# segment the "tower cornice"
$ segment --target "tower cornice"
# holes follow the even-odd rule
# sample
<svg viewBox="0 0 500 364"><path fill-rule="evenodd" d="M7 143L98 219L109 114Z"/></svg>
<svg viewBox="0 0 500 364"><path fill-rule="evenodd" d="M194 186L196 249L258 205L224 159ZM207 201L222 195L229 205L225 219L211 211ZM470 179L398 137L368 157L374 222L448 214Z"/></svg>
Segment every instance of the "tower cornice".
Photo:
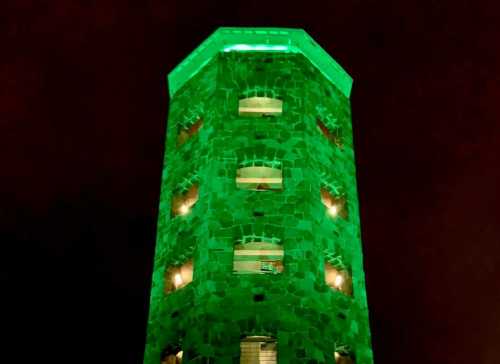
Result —
<svg viewBox="0 0 500 364"><path fill-rule="evenodd" d="M214 57L220 52L273 52L302 54L334 85L340 90L342 94L349 98L352 85L352 78L309 34L302 29L290 28L254 28L232 27L220 27L169 73L168 78L170 98L190 79L195 75Z"/></svg>

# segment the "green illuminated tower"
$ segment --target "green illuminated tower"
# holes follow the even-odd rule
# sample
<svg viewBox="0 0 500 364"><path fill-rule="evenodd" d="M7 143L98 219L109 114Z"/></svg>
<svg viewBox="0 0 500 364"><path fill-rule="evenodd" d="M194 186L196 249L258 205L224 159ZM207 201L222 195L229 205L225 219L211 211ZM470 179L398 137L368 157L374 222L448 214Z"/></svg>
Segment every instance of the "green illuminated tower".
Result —
<svg viewBox="0 0 500 364"><path fill-rule="evenodd" d="M170 103L149 319L145 364L188 363L316 363L373 364L362 257L349 98L352 79L307 33L299 29L255 28L219 28L168 75Z"/></svg>

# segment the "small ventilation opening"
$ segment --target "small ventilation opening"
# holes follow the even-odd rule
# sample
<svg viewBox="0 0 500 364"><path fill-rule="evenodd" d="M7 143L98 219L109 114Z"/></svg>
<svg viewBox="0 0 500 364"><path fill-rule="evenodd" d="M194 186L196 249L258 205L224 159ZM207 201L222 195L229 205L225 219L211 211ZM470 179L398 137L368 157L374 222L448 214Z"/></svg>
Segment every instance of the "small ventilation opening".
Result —
<svg viewBox="0 0 500 364"><path fill-rule="evenodd" d="M261 166L253 166L249 167L240 168L237 170L236 183L239 189L260 191L269 190L281 190L283 185L282 170L277 168Z"/></svg>
<svg viewBox="0 0 500 364"><path fill-rule="evenodd" d="M338 217L347 218L347 211L346 200L344 196L336 196L331 193L325 188L321 188L320 192L321 196L321 200L323 204L327 209L327 213L332 217Z"/></svg>
<svg viewBox="0 0 500 364"><path fill-rule="evenodd" d="M265 295L263 294L256 294L253 296L253 300L256 302L260 302L264 301L265 297Z"/></svg>
<svg viewBox="0 0 500 364"><path fill-rule="evenodd" d="M203 120L202 118L198 118L195 122L190 125L186 127L182 127L179 129L177 141L177 145L179 146L183 144L189 139L198 133L199 129L203 126Z"/></svg>
<svg viewBox="0 0 500 364"><path fill-rule="evenodd" d="M193 264L191 260L180 266L174 266L167 269L165 276L165 293L170 293L177 290L182 288L192 282L193 278Z"/></svg>
<svg viewBox="0 0 500 364"><path fill-rule="evenodd" d="M276 339L266 336L249 336L240 341L240 364L277 364L277 344Z"/></svg>
<svg viewBox="0 0 500 364"><path fill-rule="evenodd" d="M337 290L349 296L352 296L352 280L351 276L347 270L338 268L334 266L329 262L325 262L325 281L327 285L333 289Z"/></svg>
<svg viewBox="0 0 500 364"><path fill-rule="evenodd" d="M239 244L235 246L234 251L233 272L236 274L277 274L283 272L283 266L282 262L284 253L282 245L266 242L248 242L250 243Z"/></svg>
<svg viewBox="0 0 500 364"><path fill-rule="evenodd" d="M343 313L339 313L338 312L337 317L342 320L346 320L347 316Z"/></svg>
<svg viewBox="0 0 500 364"><path fill-rule="evenodd" d="M173 196L172 201L172 216L185 215L189 214L192 208L198 200L198 185L194 184L184 193L180 193Z"/></svg>
<svg viewBox="0 0 500 364"><path fill-rule="evenodd" d="M275 98L265 97L250 97L248 98L244 98L239 100L239 115L242 116L260 117L273 116L278 116L282 114L283 101L279 99Z"/></svg>

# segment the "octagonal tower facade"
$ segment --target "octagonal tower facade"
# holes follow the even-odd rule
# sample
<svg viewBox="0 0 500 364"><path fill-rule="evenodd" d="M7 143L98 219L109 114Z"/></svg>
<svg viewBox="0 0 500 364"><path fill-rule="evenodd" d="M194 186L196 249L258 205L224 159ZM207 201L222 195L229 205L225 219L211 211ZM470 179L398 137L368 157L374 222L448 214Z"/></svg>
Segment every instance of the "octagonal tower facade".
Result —
<svg viewBox="0 0 500 364"><path fill-rule="evenodd" d="M220 28L169 74L170 103L149 317L145 364L184 363L373 363L362 257L349 98L352 79L307 33L299 29L253 28Z"/></svg>

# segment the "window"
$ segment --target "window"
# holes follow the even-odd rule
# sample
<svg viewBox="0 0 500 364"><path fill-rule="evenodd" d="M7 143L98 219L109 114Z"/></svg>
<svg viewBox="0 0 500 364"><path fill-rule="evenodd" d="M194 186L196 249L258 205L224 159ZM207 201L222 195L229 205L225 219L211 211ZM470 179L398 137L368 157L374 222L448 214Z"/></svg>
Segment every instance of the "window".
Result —
<svg viewBox="0 0 500 364"><path fill-rule="evenodd" d="M198 199L198 184L194 184L184 193L180 193L173 196L172 201L172 216L182 215L186 215L190 212L192 207L194 206Z"/></svg>
<svg viewBox="0 0 500 364"><path fill-rule="evenodd" d="M183 144L190 138L196 134L203 125L203 119L199 117L196 121L189 126L180 128L178 133L177 144L179 146Z"/></svg>
<svg viewBox="0 0 500 364"><path fill-rule="evenodd" d="M352 296L352 280L351 276L347 270L334 267L331 263L325 261L325 281L328 286L343 293L347 295Z"/></svg>
<svg viewBox="0 0 500 364"><path fill-rule="evenodd" d="M355 364L355 361L353 355L348 351L342 348L337 349L334 354L335 364Z"/></svg>
<svg viewBox="0 0 500 364"><path fill-rule="evenodd" d="M279 99L267 97L251 97L247 98L239 99L239 115L242 116L260 117L273 116L278 116L282 114L283 101Z"/></svg>
<svg viewBox="0 0 500 364"><path fill-rule="evenodd" d="M165 276L165 293L170 293L177 290L182 288L192 282L193 278L193 264L191 260L180 266L174 266L167 269Z"/></svg>
<svg viewBox="0 0 500 364"><path fill-rule="evenodd" d="M276 243L262 242L249 242L247 243L239 244L235 246L234 251L233 272L237 274L277 274L283 271L282 259L284 254L282 246Z"/></svg>
<svg viewBox="0 0 500 364"><path fill-rule="evenodd" d="M161 364L181 364L182 362L183 351L179 351L175 354L168 354L163 357L161 361Z"/></svg>
<svg viewBox="0 0 500 364"><path fill-rule="evenodd" d="M262 191L267 190L282 190L282 169L262 166L252 166L250 167L239 168L237 171L236 182L238 188L248 190Z"/></svg>
<svg viewBox="0 0 500 364"><path fill-rule="evenodd" d="M343 218L347 218L347 213L346 200L344 196L336 196L332 194L325 188L321 188L320 193L322 202L327 209L328 214L333 217L339 216Z"/></svg>
<svg viewBox="0 0 500 364"><path fill-rule="evenodd" d="M316 122L318 128L321 132L328 140L334 144L339 147L342 147L343 143L342 144L341 130L339 127L335 128L336 129L331 130L324 124L320 118L317 118Z"/></svg>
<svg viewBox="0 0 500 364"><path fill-rule="evenodd" d="M275 339L267 336L249 336L240 341L240 364L277 364L277 344Z"/></svg>

